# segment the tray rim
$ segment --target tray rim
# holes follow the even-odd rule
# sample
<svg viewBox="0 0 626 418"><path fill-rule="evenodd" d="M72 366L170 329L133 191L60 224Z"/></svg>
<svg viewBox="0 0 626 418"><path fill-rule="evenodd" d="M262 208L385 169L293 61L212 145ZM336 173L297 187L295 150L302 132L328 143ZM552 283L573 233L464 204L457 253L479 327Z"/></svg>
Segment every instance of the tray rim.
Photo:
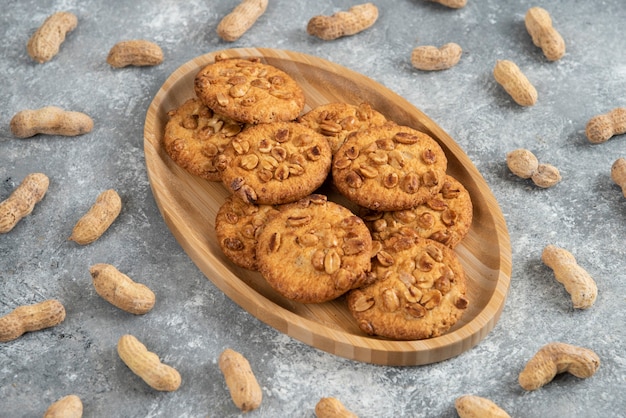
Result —
<svg viewBox="0 0 626 418"><path fill-rule="evenodd" d="M150 186L158 208L171 233L200 271L228 297L253 316L279 331L308 345L351 360L382 365L405 366L423 365L445 360L456 356L475 346L492 331L501 316L509 290L512 267L510 239L500 207L488 186L486 198L497 211L491 211L500 250L499 265L494 291L486 307L475 317L459 328L447 334L426 340L406 341L387 340L368 336L357 336L301 316L282 307L249 287L233 272L228 270L237 281L225 280L214 266L223 262L212 254L206 259L192 243L175 232L174 214L169 213L163 205L162 191L157 189L150 167L150 162L147 157L145 161ZM463 167L471 172L473 176L487 185L483 177L457 143L438 125L412 104L383 85L364 75L320 57L294 51L268 48L233 48L210 52L196 57L182 64L170 74L155 95L148 108L144 125L144 157L152 154L151 148L156 140L150 129L156 116L156 110L168 93L168 89L189 71L212 62L218 54L240 57L267 57L292 61L294 57L302 64L321 67L326 71L338 71L349 74L350 78L376 84L395 97L404 110L408 105L412 113L417 114L430 124L426 127L438 139L445 138L445 145L455 157L467 160ZM260 297L268 308L254 310L244 307L255 304ZM482 314L493 302L495 309L490 317ZM281 318L271 312L280 312ZM202 263L196 262L197 258L203 259Z"/></svg>

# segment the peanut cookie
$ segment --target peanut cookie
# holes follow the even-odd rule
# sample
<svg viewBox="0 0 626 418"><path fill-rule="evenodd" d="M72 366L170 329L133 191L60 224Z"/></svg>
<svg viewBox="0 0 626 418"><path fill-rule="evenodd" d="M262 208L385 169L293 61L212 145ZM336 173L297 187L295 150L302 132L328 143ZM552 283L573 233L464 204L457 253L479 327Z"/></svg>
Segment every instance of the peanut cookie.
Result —
<svg viewBox="0 0 626 418"><path fill-rule="evenodd" d="M396 234L411 236L415 235L435 240L453 248L466 236L471 226L473 215L473 207L469 193L459 181L449 175L445 179L441 191L434 197L414 208L399 211L383 212L366 209L359 211L359 215L364 219L375 240L384 240Z"/></svg>
<svg viewBox="0 0 626 418"><path fill-rule="evenodd" d="M250 125L236 137L222 155L222 160L218 165L226 188L248 203L265 204L281 204L293 202L310 194L322 184L329 173L332 157L329 144L324 136L299 123L293 122L275 122L268 124Z"/></svg>
<svg viewBox="0 0 626 418"><path fill-rule="evenodd" d="M258 270L256 255L257 239L266 222L278 213L277 209L270 205L256 205L247 203L231 195L226 200L219 209L216 216L215 227L218 242L225 255L238 266L251 270Z"/></svg>
<svg viewBox="0 0 626 418"><path fill-rule="evenodd" d="M165 150L175 163L190 173L211 181L221 181L221 176L215 165L216 160L230 142L232 138L242 130L243 124L221 115L215 113L205 105L198 98L191 98L178 108L168 112L169 119L165 128L163 140Z"/></svg>
<svg viewBox="0 0 626 418"><path fill-rule="evenodd" d="M257 249L257 258L261 274L275 290L287 299L303 303L319 303L335 299L356 286L360 285L371 265L372 240L370 234L362 220L346 208L329 200L323 195L315 194L306 197L297 202L282 207L279 214L271 219L259 235Z"/></svg>
<svg viewBox="0 0 626 418"><path fill-rule="evenodd" d="M402 236L394 236L384 243L383 248L372 261L372 275L376 276L375 283L350 291L347 296L348 308L357 321L360 329L370 335L376 335L392 339L405 340L415 340L440 336L446 332L455 324L465 311L469 303L466 295L466 281L463 269L454 251L442 244L433 240L418 237L413 239Z"/></svg>
<svg viewBox="0 0 626 418"><path fill-rule="evenodd" d="M299 122L304 124L318 132L322 133L329 141L333 155L337 151L344 142L347 136L353 132L385 124L387 121L386 117L372 108L369 104L365 103L355 105L339 102L335 103L330 103L318 106L298 118Z"/></svg>
<svg viewBox="0 0 626 418"><path fill-rule="evenodd" d="M357 132L349 137L333 157L332 172L333 183L341 194L359 205L373 210L386 211L402 210L414 207L435 196L443 186L447 167L447 159L440 145L432 138L426 134L408 127L391 123Z"/></svg>
<svg viewBox="0 0 626 418"><path fill-rule="evenodd" d="M215 111L242 122L253 124L295 120L303 109L305 104L305 99L303 91L293 78L281 70L271 65L261 63L259 58L247 59L218 59L215 62L206 66L197 73L194 82L194 88L197 95L205 104Z"/></svg>

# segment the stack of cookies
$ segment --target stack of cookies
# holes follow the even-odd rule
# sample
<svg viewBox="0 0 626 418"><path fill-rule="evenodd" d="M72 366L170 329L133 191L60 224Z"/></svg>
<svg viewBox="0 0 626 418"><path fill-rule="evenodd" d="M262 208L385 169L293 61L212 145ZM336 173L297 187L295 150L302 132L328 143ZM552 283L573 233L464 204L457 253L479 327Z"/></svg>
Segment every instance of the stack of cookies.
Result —
<svg viewBox="0 0 626 418"><path fill-rule="evenodd" d="M238 266L259 272L274 290L287 299L302 303L321 303L343 297L361 330L370 335L407 340L429 338L443 334L458 320L468 306L464 272L453 249L469 231L472 219L472 206L469 194L462 184L447 174L447 158L439 144L425 133L395 123L365 104L327 103L304 113L305 97L301 88L287 73L258 59L218 58L197 73L194 85L196 96L170 112L164 135L164 147L173 161L189 172L210 181L221 181L231 193L216 214L215 230L219 244L226 256ZM341 198L331 200L333 193Z"/></svg>

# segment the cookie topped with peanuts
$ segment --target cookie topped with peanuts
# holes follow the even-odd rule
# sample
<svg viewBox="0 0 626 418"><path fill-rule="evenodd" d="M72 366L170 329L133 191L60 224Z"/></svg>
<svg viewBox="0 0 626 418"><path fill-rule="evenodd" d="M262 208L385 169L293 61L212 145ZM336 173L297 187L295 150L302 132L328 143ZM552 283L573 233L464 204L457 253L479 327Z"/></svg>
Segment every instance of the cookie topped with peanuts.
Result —
<svg viewBox="0 0 626 418"><path fill-rule="evenodd" d="M227 189L247 203L275 205L293 202L314 192L327 178L330 168L332 158L330 146L324 136L299 123L293 122L275 122L266 124L250 125L236 136L223 154L218 167L221 172L223 182Z"/></svg>
<svg viewBox="0 0 626 418"><path fill-rule="evenodd" d="M325 195L314 194L282 207L279 214L269 220L259 235L257 249L257 258L261 274L276 291L287 299L302 303L320 303L335 299L356 286L360 286L371 266L372 241L370 233L362 220L345 207L328 200Z"/></svg>
<svg viewBox="0 0 626 418"><path fill-rule="evenodd" d="M463 268L453 250L440 243L433 240L417 237L394 236L384 242L382 248L373 259L371 275L375 276L373 283L351 291L347 295L348 307L362 331L369 335L375 335L398 340L415 340L440 336L449 330L461 317L469 305L469 301L466 295L466 281Z"/></svg>
<svg viewBox="0 0 626 418"><path fill-rule="evenodd" d="M356 105L340 102L334 102L321 105L314 108L298 118L298 122L302 123L318 132L322 133L329 141L333 155L337 151L344 142L347 136L354 132L375 126L384 125L387 121L386 117L366 103Z"/></svg>
<svg viewBox="0 0 626 418"><path fill-rule="evenodd" d="M333 183L342 195L361 206L374 210L391 211L408 209L416 206L435 196L443 187L447 166L447 158L441 146L430 136L413 128L390 123L357 132L349 137L333 157L332 173Z"/></svg>
<svg viewBox="0 0 626 418"><path fill-rule="evenodd" d="M256 257L257 238L268 220L278 213L277 207L270 205L257 205L245 202L231 194L220 207L215 218L215 230L218 243L226 256L238 266L254 271L258 269Z"/></svg>
<svg viewBox="0 0 626 418"><path fill-rule="evenodd" d="M295 120L303 110L305 103L305 99L303 91L293 78L283 71L271 65L263 63L259 58L225 58L217 56L215 62L206 66L199 71L194 80L194 89L197 96L210 108L219 113L241 122L253 124Z"/></svg>
<svg viewBox="0 0 626 418"><path fill-rule="evenodd" d="M469 193L465 187L454 177L447 175L442 188L436 196L413 208L397 211L380 212L362 208L359 214L365 221L375 240L383 241L394 235L418 236L435 240L453 248L466 236L470 229L473 217L473 207Z"/></svg>
<svg viewBox="0 0 626 418"><path fill-rule="evenodd" d="M167 153L175 163L190 173L211 181L221 181L221 175L216 166L219 157L234 137L242 130L245 125L230 118L217 114L210 109L197 98L191 98L177 108L168 112L169 119L166 125L163 140L164 147Z"/></svg>

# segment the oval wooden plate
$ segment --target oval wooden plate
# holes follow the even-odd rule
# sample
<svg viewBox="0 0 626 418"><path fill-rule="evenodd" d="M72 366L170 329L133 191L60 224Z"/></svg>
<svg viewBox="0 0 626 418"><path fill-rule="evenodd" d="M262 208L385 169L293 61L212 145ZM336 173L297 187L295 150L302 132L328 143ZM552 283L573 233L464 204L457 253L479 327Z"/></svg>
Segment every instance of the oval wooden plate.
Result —
<svg viewBox="0 0 626 418"><path fill-rule="evenodd" d="M511 249L506 225L498 204L484 180L470 160L455 142L434 122L404 99L371 79L323 59L290 51L260 48L242 48L215 52L200 56L182 65L166 80L149 107L144 128L144 148L148 175L154 197L168 227L183 248L202 272L226 295L254 316L278 330L313 347L353 360L384 365L422 365L447 359L460 354L479 343L494 327L502 311L510 284L511 264ZM474 206L474 219L470 232L456 249L467 274L470 306L461 319L446 335L426 340L414 341L394 341L367 336L360 331L342 299L322 304L306 305L288 301L274 292L259 274L237 267L224 256L216 240L214 229L215 216L228 193L220 182L209 182L188 173L174 164L162 147L162 135L168 119L167 113L195 95L193 85L194 76L204 66L213 62L219 52L230 57L259 57L265 62L281 69L291 75L304 90L307 103L304 111L328 102L342 101L355 104L367 102L391 120L426 132L441 144L449 160L448 173L461 181L470 193Z"/></svg>

